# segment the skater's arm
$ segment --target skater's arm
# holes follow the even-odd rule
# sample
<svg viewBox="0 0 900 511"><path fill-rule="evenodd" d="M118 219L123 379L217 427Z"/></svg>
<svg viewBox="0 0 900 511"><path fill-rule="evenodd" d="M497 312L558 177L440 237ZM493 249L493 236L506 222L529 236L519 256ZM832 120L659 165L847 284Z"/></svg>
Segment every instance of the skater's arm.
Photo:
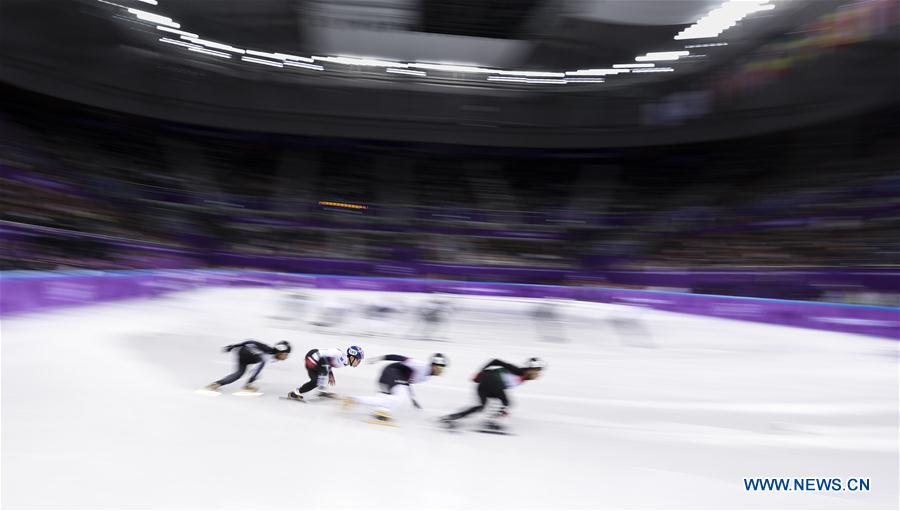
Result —
<svg viewBox="0 0 900 511"><path fill-rule="evenodd" d="M274 354L275 350L271 347L267 345L254 340L248 340L246 341L230 345L225 348L225 351L228 352L236 348L245 347L250 347L255 348L265 353L270 354Z"/></svg>
<svg viewBox="0 0 900 511"><path fill-rule="evenodd" d="M241 344L243 345L255 348L267 354L275 354L276 352L273 348L263 343L254 340L250 340Z"/></svg>
<svg viewBox="0 0 900 511"><path fill-rule="evenodd" d="M375 357L370 359L370 363L374 363L382 361L403 362L409 358L401 355L392 354L388 354L380 357Z"/></svg>
<svg viewBox="0 0 900 511"><path fill-rule="evenodd" d="M230 352L235 349L245 346L249 341L238 342L240 343L231 344L229 345L224 347L224 351L226 352Z"/></svg>
<svg viewBox="0 0 900 511"><path fill-rule="evenodd" d="M495 366L499 366L505 369L511 373L515 375L520 376L524 374L525 370L521 368L504 361L497 359L492 360L492 361L485 365L482 371L486 370L489 367Z"/></svg>
<svg viewBox="0 0 900 511"><path fill-rule="evenodd" d="M413 391L413 387L412 385L408 385L408 391L410 399L412 404L416 409L420 409L422 408L415 398Z"/></svg>

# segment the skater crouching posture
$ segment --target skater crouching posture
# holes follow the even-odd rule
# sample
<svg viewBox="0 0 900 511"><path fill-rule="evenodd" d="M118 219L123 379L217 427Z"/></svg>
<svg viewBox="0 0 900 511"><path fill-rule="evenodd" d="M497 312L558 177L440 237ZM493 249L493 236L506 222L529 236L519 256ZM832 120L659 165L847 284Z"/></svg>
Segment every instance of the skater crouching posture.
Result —
<svg viewBox="0 0 900 511"><path fill-rule="evenodd" d="M385 367L379 379L380 394L370 397L346 397L344 403L346 407L358 404L372 408L374 412L374 418L379 421L388 422L392 420L392 412L399 402L407 397L415 408L422 408L414 398L411 385L425 382L432 376L440 376L449 362L440 352L431 356L430 363L398 355L388 355L373 359L371 364L382 360L394 362Z"/></svg>
<svg viewBox="0 0 900 511"><path fill-rule="evenodd" d="M350 346L344 351L336 348L319 350L315 349L309 351L306 355L305 360L309 381L288 394L288 399L303 401L303 394L318 388L320 397L333 397L332 393L325 391L326 385L335 385L333 370L347 366L357 367L364 358L364 351L358 346Z"/></svg>
<svg viewBox="0 0 900 511"><path fill-rule="evenodd" d="M265 365L267 357L272 357L276 360L282 361L288 358L291 348L290 344L286 341L280 341L272 347L254 340L247 341L227 346L223 349L227 353L236 349L238 367L236 371L207 386L205 390L216 391L222 386L232 383L240 378L250 365L258 365L243 388L247 392L257 392L258 390L253 384L259 376Z"/></svg>
<svg viewBox="0 0 900 511"><path fill-rule="evenodd" d="M447 426L453 426L455 421L481 411L485 408L488 399L496 399L500 401L500 406L492 415L493 419L507 416L510 403L506 393L506 389L519 385L525 381L533 380L538 378L546 365L542 360L534 357L527 361L524 367L518 367L501 360L495 359L486 364L472 380L478 383L477 392L479 404L455 413L439 418Z"/></svg>

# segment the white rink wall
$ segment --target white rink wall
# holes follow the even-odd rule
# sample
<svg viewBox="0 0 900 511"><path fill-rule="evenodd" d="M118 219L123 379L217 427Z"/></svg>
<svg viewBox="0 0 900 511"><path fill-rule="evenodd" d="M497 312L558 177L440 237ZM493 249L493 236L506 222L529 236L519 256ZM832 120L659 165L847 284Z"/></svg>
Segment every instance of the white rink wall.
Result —
<svg viewBox="0 0 900 511"><path fill-rule="evenodd" d="M896 508L898 495L898 343L890 340L591 303L565 302L553 306L560 320L538 327L528 312L537 307L536 300L444 295L453 306L448 323L428 341L407 336L416 328L411 311L424 295L304 289L305 301L291 298L291 291L266 288L199 289L164 297L25 315L2 321L2 506L13 508L418 509L811 508L844 509ZM361 412L342 412L334 402L295 405L275 398L306 380L301 356L310 348L352 345L361 344L369 356L396 353L423 358L438 350L451 359L447 373L414 389L425 410L401 409L397 429L365 424ZM550 364L543 378L512 390L511 436L484 435L467 430L455 435L433 427L433 418L473 403L475 386L468 379L494 356L519 364L530 356L540 356ZM286 338L295 347L290 360L266 366L260 382L264 397L200 396L192 391L232 371L234 361L220 347L247 338L270 342ZM744 477L869 477L872 489L866 493L749 493L742 487ZM382 364L337 370L338 393L371 394ZM336 328L314 328L307 324L331 303L351 309L349 322ZM393 305L402 311L387 321L371 321L357 313L367 304Z"/></svg>

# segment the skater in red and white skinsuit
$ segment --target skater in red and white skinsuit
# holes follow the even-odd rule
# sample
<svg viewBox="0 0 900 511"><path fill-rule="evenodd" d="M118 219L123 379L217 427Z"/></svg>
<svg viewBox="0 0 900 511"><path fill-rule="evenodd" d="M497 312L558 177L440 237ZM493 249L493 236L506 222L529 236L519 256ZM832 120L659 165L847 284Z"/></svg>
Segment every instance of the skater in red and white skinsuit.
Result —
<svg viewBox="0 0 900 511"><path fill-rule="evenodd" d="M309 377L309 381L288 394L287 398L298 401L303 401L303 394L319 387L319 397L333 397L333 394L325 390L327 385L335 385L335 379L333 370L347 366L357 367L364 358L364 351L358 346L350 346L345 351L336 348L328 349L313 349L306 354L305 363Z"/></svg>

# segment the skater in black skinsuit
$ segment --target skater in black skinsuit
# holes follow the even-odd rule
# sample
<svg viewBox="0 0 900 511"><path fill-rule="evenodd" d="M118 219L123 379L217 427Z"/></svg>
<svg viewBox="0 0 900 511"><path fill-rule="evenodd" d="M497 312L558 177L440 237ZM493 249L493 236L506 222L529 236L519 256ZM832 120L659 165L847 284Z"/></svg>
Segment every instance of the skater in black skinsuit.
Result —
<svg viewBox="0 0 900 511"><path fill-rule="evenodd" d="M253 384L259 376L266 363L266 359L270 357L280 361L287 359L291 349L290 344L286 341L280 341L273 347L254 340L250 340L227 346L223 349L227 353L237 349L237 360L238 366L236 371L207 386L205 390L216 391L222 386L232 383L241 377L250 365L258 365L243 388L246 392L254 392L258 390Z"/></svg>
<svg viewBox="0 0 900 511"><path fill-rule="evenodd" d="M486 364L482 369L472 380L478 383L476 390L480 402L476 405L453 414L441 417L440 421L449 427L455 427L455 421L481 411L484 409L489 399L496 399L500 401L500 406L492 415L493 420L507 416L510 403L505 390L518 385L525 381L537 379L545 367L545 363L537 358L530 358L524 367L518 367L501 360L495 359ZM497 425L494 421L490 423Z"/></svg>

